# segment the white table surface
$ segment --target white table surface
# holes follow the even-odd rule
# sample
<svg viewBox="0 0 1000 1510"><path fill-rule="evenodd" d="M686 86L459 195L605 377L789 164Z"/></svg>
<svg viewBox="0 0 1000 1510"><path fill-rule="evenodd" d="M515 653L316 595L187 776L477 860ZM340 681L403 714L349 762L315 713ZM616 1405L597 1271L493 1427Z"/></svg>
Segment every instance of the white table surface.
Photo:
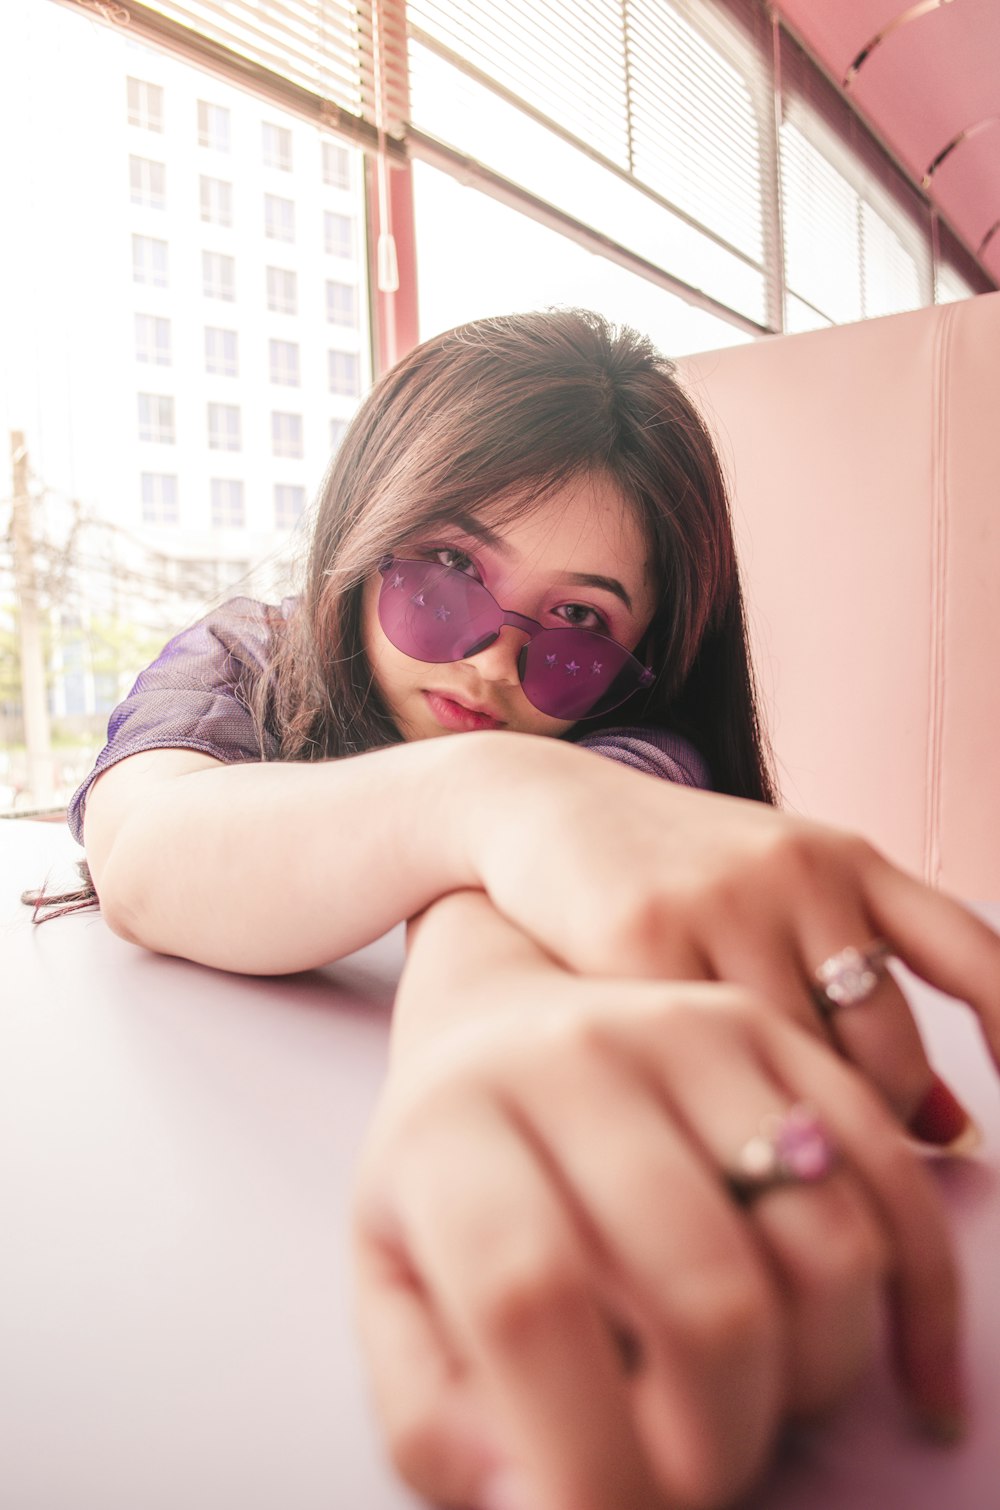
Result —
<svg viewBox="0 0 1000 1510"><path fill-rule="evenodd" d="M45 877L71 881L76 847L59 825L3 820L0 842L0 1510L401 1510L416 1503L392 1478L380 1455L352 1326L345 1230L351 1171L384 1066L389 1007L402 956L402 929L337 966L276 980L228 975L145 953L112 936L97 913L74 915L33 928L18 893ZM748 1505L760 1510L989 1510L1000 1505L1000 1436L993 1423L1000 1392L1000 1315L995 1280L1000 1261L1000 1094L969 1013L921 986L913 997L934 1057L984 1126L985 1144L975 1160L938 1165L966 1281L969 1320L967 1355L975 1412L971 1435L959 1449L945 1450L916 1440L908 1430L884 1363L876 1366L838 1420L799 1434Z"/></svg>

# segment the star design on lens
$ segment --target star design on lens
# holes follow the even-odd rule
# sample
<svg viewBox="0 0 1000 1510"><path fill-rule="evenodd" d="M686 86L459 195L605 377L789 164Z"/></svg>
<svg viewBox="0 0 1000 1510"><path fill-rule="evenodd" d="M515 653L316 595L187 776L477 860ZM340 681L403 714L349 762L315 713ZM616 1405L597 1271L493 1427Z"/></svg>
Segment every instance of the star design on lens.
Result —
<svg viewBox="0 0 1000 1510"><path fill-rule="evenodd" d="M557 662L557 657L554 653L545 655L545 664L547 668L551 669L555 667Z"/></svg>
<svg viewBox="0 0 1000 1510"><path fill-rule="evenodd" d="M426 606L425 601L424 593L420 592L414 596L412 601L417 606Z"/></svg>
<svg viewBox="0 0 1000 1510"><path fill-rule="evenodd" d="M592 664L591 673L593 675L600 675L603 671L603 663L595 660Z"/></svg>
<svg viewBox="0 0 1000 1510"><path fill-rule="evenodd" d="M567 674L574 677L578 672L580 668L578 664L574 661L572 661L568 663L567 662L565 667Z"/></svg>
<svg viewBox="0 0 1000 1510"><path fill-rule="evenodd" d="M451 611L442 604L438 606L435 612L436 619L443 622L447 620L451 615Z"/></svg>
<svg viewBox="0 0 1000 1510"><path fill-rule="evenodd" d="M398 589L405 585L405 579L403 575L397 572L391 581L390 586L395 589Z"/></svg>

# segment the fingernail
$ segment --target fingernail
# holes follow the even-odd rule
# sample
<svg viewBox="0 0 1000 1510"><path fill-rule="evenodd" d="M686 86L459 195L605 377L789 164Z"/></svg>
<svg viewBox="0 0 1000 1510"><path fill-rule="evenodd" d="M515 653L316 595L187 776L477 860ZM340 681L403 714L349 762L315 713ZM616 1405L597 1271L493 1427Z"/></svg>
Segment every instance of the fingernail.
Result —
<svg viewBox="0 0 1000 1510"><path fill-rule="evenodd" d="M935 1074L930 1088L909 1124L909 1129L914 1137L950 1153L968 1153L978 1145L982 1136L977 1125L943 1080Z"/></svg>
<svg viewBox="0 0 1000 1510"><path fill-rule="evenodd" d="M477 1499L479 1510L532 1510L533 1503L522 1478L516 1471L506 1468L500 1470L485 1481L478 1492Z"/></svg>

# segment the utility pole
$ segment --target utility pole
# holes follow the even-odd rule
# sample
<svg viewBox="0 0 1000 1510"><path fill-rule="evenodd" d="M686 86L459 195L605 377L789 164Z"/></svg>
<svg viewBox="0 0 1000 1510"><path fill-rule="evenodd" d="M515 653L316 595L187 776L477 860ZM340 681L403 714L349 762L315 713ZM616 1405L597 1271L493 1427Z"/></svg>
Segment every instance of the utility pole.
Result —
<svg viewBox="0 0 1000 1510"><path fill-rule="evenodd" d="M12 541L15 590L19 605L19 641L23 719L27 759L28 796L34 807L50 806L54 796L43 630L34 559L34 537L29 489L28 455L23 431L11 430L10 441L13 488Z"/></svg>

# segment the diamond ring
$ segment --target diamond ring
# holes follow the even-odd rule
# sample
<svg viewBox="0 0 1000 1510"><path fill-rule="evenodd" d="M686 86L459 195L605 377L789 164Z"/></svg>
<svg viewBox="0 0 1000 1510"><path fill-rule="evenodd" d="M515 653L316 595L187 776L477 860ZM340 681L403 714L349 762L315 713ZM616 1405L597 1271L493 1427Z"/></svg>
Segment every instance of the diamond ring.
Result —
<svg viewBox="0 0 1000 1510"><path fill-rule="evenodd" d="M877 939L861 950L850 945L822 963L815 972L816 988L814 992L816 1003L823 1015L828 1017L841 1007L861 1004L872 994L886 970L886 964L892 952L885 940Z"/></svg>

